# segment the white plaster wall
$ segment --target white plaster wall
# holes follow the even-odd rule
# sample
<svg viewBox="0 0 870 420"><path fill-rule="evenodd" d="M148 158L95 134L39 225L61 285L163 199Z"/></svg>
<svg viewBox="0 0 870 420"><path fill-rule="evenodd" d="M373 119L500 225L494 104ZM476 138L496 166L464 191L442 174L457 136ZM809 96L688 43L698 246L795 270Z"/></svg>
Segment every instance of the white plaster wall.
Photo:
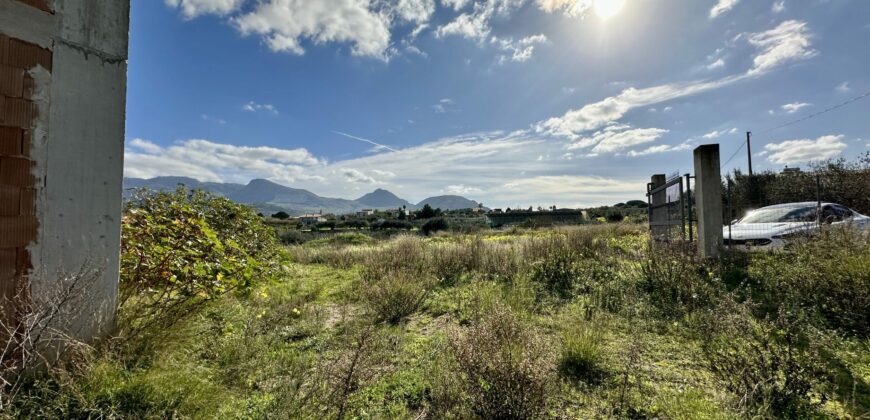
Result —
<svg viewBox="0 0 870 420"><path fill-rule="evenodd" d="M40 110L33 136L31 157L36 161L35 174L38 183L37 212L40 225L37 242L29 247L34 267L30 277L32 294L35 305L53 297L66 287L62 280L85 271L95 274L86 278L85 288L77 291L77 298L64 311L66 316L57 325L78 339L91 341L105 334L114 324L119 275L120 230L125 124L127 60L130 0L57 0L53 16L12 0L0 0L0 28L6 34L53 49L52 73L40 68L29 70L38 83L34 99Z"/></svg>

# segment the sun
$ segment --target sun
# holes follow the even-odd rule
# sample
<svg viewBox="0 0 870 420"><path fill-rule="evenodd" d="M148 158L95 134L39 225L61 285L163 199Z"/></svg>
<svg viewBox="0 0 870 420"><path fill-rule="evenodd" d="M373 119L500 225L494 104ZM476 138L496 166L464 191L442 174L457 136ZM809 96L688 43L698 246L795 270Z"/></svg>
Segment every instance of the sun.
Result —
<svg viewBox="0 0 870 420"><path fill-rule="evenodd" d="M594 8L595 12L601 19L606 20L616 15L621 11L625 4L625 0L594 0Z"/></svg>

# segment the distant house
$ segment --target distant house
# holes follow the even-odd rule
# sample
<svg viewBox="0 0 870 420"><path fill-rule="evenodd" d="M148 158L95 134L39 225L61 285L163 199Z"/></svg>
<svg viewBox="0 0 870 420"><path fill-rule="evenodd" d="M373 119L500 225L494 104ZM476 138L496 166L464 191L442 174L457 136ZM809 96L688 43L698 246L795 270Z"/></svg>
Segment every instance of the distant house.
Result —
<svg viewBox="0 0 870 420"><path fill-rule="evenodd" d="M310 226L321 222L325 222L327 219L320 214L304 214L295 218L299 222L306 226Z"/></svg>
<svg viewBox="0 0 870 420"><path fill-rule="evenodd" d="M370 216L375 214L375 210L373 209L363 209L361 210L356 212L357 217L365 217Z"/></svg>
<svg viewBox="0 0 870 420"><path fill-rule="evenodd" d="M499 227L529 223L535 226L544 226L574 224L579 224L583 222L583 213L578 210L560 209L553 211L521 211L499 212L494 211L486 214L487 222L493 227Z"/></svg>
<svg viewBox="0 0 870 420"><path fill-rule="evenodd" d="M392 216L397 218L403 216L408 216L410 215L410 211L408 209L404 208L397 208L399 209L395 209L388 211L394 215Z"/></svg>

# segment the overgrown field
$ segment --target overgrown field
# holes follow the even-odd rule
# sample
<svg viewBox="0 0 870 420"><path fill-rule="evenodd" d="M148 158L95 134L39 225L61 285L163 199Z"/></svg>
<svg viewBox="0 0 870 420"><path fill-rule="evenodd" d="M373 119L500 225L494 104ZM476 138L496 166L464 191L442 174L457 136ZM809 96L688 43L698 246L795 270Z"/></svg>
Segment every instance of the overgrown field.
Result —
<svg viewBox="0 0 870 420"><path fill-rule="evenodd" d="M161 244L163 251L201 261L219 248L232 256L233 265L221 266L226 254L184 276L184 267L144 266L136 259L126 260L123 289L127 291L118 338L98 347L77 350L71 360L28 382L5 399L4 417L250 418L741 418L870 417L870 238L835 230L776 255L732 255L715 262L703 262L680 250L650 248L644 226L620 224L423 237L413 235L378 241L358 233L275 250L274 239L261 239L255 225L211 226L222 220L248 220L241 210L208 213L199 207L226 209L229 204L192 200L176 212L148 203L127 215L125 233L126 252L154 252L143 229L177 229L181 214L204 223L180 223L192 233L214 240L179 255L176 242ZM162 302L165 287L173 287L170 301ZM167 220L135 220L162 214Z"/></svg>

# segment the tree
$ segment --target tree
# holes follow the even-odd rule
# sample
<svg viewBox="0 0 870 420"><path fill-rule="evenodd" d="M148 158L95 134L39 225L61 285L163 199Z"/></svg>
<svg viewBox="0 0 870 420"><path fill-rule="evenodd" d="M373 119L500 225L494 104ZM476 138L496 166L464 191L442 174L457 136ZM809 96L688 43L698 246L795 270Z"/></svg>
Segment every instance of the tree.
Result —
<svg viewBox="0 0 870 420"><path fill-rule="evenodd" d="M423 225L421 229L424 234L428 236L433 233L449 229L449 224L445 219L441 218L433 218L428 221Z"/></svg>
<svg viewBox="0 0 870 420"><path fill-rule="evenodd" d="M283 211L279 211L279 212L273 214L272 217L273 218L281 220L286 220L290 218L290 215L287 213Z"/></svg>
<svg viewBox="0 0 870 420"><path fill-rule="evenodd" d="M424 206L418 213L419 218L426 219L430 219L436 216L436 212L429 204L425 204Z"/></svg>

